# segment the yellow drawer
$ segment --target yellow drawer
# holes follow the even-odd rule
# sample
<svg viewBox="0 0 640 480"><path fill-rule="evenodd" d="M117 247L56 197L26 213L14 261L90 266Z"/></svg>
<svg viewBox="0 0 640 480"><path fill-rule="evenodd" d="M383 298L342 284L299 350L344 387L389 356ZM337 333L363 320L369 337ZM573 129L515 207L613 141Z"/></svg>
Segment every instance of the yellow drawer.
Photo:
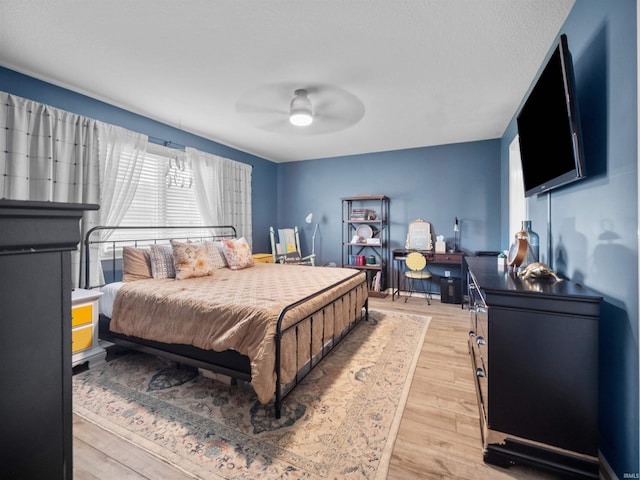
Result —
<svg viewBox="0 0 640 480"><path fill-rule="evenodd" d="M72 330L72 353L73 353L92 347L93 337L93 329L92 325L87 327L80 328L78 329Z"/></svg>
<svg viewBox="0 0 640 480"><path fill-rule="evenodd" d="M253 256L254 262L261 263L273 263L273 255L271 254L267 254L255 253L257 254L253 254Z"/></svg>
<svg viewBox="0 0 640 480"><path fill-rule="evenodd" d="M82 306L74 307L72 309L72 327L87 324L92 322L92 304Z"/></svg>

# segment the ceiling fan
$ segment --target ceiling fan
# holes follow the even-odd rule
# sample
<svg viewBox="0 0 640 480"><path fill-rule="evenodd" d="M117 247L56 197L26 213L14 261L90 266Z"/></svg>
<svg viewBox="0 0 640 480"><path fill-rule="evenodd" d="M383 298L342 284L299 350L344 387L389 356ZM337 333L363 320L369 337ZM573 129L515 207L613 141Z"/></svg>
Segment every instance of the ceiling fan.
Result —
<svg viewBox="0 0 640 480"><path fill-rule="evenodd" d="M363 104L355 95L341 88L324 84L307 84L281 83L261 85L244 93L236 103L236 112L257 128L275 133L308 135L329 133L345 129L357 123L364 115L365 109ZM292 110L306 110L309 103L311 107L312 121L306 125L300 126L292 124L290 119Z"/></svg>

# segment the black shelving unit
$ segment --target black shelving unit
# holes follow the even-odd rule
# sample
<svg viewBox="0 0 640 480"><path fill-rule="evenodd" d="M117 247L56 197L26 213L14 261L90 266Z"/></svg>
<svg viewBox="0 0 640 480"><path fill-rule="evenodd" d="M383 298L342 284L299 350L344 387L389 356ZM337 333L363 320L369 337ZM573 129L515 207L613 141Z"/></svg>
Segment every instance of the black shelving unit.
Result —
<svg viewBox="0 0 640 480"><path fill-rule="evenodd" d="M353 268L365 271L367 275L369 288L369 295L373 297L386 297L387 269L390 263L389 236L389 211L390 201L389 197L382 195L357 195L355 196L342 198L342 266L346 268Z"/></svg>

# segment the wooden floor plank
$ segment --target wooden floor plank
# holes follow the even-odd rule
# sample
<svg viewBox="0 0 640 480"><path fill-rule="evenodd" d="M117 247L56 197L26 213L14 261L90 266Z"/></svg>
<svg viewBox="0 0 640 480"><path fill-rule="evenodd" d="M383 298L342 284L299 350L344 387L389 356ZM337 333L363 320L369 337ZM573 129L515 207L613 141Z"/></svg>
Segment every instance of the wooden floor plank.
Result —
<svg viewBox="0 0 640 480"><path fill-rule="evenodd" d="M408 301L393 301L389 296L383 299L370 298L369 308L373 310L387 310L431 316L431 323L419 358L392 455L387 479L392 480L419 480L465 478L480 478L484 480L548 480L554 477L535 470L518 467L504 469L483 464L478 409L470 359L467 345L469 313L458 305L444 304L434 299L429 306L421 299L415 298ZM74 415L74 475L75 480L150 479L186 480L192 477L126 441Z"/></svg>
<svg viewBox="0 0 640 480"><path fill-rule="evenodd" d="M153 480L157 479L170 480L193 480L194 477L179 470L157 457L121 438L108 432L74 414L74 479L133 479L140 480L144 479Z"/></svg>

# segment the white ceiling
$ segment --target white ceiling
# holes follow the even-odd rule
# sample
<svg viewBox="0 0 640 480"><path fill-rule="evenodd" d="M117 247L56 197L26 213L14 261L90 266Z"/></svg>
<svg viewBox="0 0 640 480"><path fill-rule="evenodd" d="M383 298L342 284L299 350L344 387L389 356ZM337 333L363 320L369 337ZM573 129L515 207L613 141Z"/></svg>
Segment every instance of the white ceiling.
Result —
<svg viewBox="0 0 640 480"><path fill-rule="evenodd" d="M79 92L204 137L277 162L301 160L489 139L501 137L556 37L575 0L201 0L0 0L0 65ZM307 129L287 124L288 105L296 88L309 88L316 121Z"/></svg>

